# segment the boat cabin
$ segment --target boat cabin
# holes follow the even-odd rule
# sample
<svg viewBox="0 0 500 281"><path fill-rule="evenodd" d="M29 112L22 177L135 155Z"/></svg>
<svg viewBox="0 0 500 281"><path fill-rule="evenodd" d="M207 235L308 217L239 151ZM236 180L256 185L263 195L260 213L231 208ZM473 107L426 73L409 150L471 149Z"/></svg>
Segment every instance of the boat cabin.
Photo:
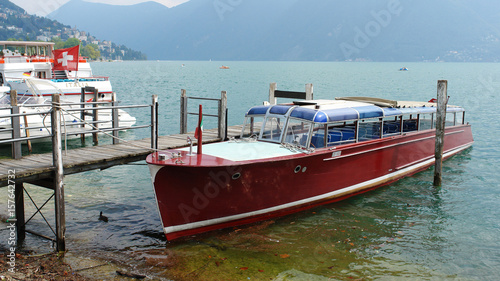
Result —
<svg viewBox="0 0 500 281"><path fill-rule="evenodd" d="M246 114L245 122L242 130L241 137L253 137L261 141L293 145L304 149L329 147L378 139L421 131L435 129L437 103L427 102L417 102L395 101L380 99L360 97L347 97L334 100L310 100L278 105L268 105L252 107ZM465 124L465 110L461 107L447 105L446 127Z"/></svg>
<svg viewBox="0 0 500 281"><path fill-rule="evenodd" d="M90 66L85 59L79 57L79 64L78 71L56 71L52 70L54 42L48 42L14 41L0 41L0 84L10 81L19 81L28 77L44 79L50 79L54 82L74 82L76 77L92 77L92 72Z"/></svg>

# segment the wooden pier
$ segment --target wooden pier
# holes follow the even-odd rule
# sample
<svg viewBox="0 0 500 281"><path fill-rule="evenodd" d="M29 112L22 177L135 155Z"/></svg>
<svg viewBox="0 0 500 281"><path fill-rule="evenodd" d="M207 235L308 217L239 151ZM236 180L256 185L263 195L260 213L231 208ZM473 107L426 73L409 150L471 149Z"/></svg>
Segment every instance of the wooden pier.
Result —
<svg viewBox="0 0 500 281"><path fill-rule="evenodd" d="M109 168L118 165L145 160L147 155L155 151L150 148L151 138L124 142L117 144L102 145L68 150L62 153L63 163L64 175L68 175L92 170ZM29 182L36 182L41 180L52 179L54 170L52 153L27 155L20 159L6 159L0 160L0 186L4 187L8 185L8 171L15 169L16 181ZM161 136L158 139L158 149L163 150L184 147L188 146L187 139L188 136L193 137L194 132L189 133ZM211 143L223 140L218 137L218 128L214 129L204 130L203 135L203 143ZM238 125L228 127L228 137L240 136L242 125Z"/></svg>
<svg viewBox="0 0 500 281"><path fill-rule="evenodd" d="M97 111L105 109L112 110L112 127L102 130L95 128L71 134L81 134L84 142L84 134L92 133L95 146L74 149L63 151L61 141L61 113L64 109L58 95L53 94L51 110L43 113L51 115L51 134L53 148L51 153L21 156L21 143L42 137L21 136L21 130L29 131L28 125L22 129L20 119L31 114L21 113L18 106L14 101L11 107L11 114L2 118L11 118L12 128L2 130L12 132L12 138L8 140L2 140L0 143L12 143L12 159L0 159L0 187L8 187L9 196L15 194L15 210L11 209L9 200L9 222L15 222L17 231L17 241L19 245L24 240L26 232L51 240L56 243L56 251L65 251L65 229L64 186L63 182L64 176L92 170L102 170L115 166L143 160L151 153L157 150L172 149L189 146L187 138L193 136L195 132L187 133L188 115L198 115L188 111L187 100L201 100L218 103L218 109L217 114L203 114L204 117L214 117L218 119L217 128L203 130L203 143L213 143L239 136L242 130L242 125L227 126L227 93L222 90L220 99L210 98L188 97L185 90L182 90L180 104L180 134L158 136L158 96L153 96L151 105L119 106L114 95L110 106L104 105L100 102L86 102L82 99L80 111L82 122L75 125L85 127L83 119L89 115L93 116L90 124L100 124ZM35 206L40 214L42 209L53 196L55 203L55 231L45 219L56 238L52 238L26 229L26 224L24 206L24 194L29 195L24 187L24 183L32 184L54 190L54 194L39 208ZM143 107L151 109L151 124L124 128L118 125L118 108L138 108ZM272 104L276 104L276 98L312 99L313 93L312 84L307 84L305 92L278 91L276 83L270 85L269 99ZM151 128L151 137L139 140L127 141L117 139L118 131L139 128ZM113 144L105 145L98 145L97 133L108 131L113 138ZM98 101L96 88L82 88L82 97L88 92L94 92L95 96L94 101ZM14 92L11 100L17 99Z"/></svg>
<svg viewBox="0 0 500 281"><path fill-rule="evenodd" d="M103 130L95 129L81 131L83 142L85 134L93 133L94 146L62 151L61 116L64 104L60 102L60 95L52 95L52 107L50 111L43 113L51 116L51 128L49 137L52 141L52 152L48 153L21 156L21 143L42 137L21 137L21 129L28 131L28 128L21 128L19 120L30 114L20 113L19 106L14 102L11 106L11 114L0 117L11 118L12 129L2 129L12 131L12 138L8 140L3 140L2 143L12 143L12 159L0 159L0 187L8 187L9 199L15 199L15 211L10 200L8 211L10 217L8 222L15 222L17 233L17 243L21 244L25 238L26 232L51 240L56 243L56 251L65 251L65 221L64 190L63 177L68 175L93 170L102 170L115 166L143 160L151 153L157 150L165 150L188 146L188 136L193 137L193 132L187 133L187 115L196 113L187 113L187 107L188 98L185 90L182 90L181 103L181 134L158 136L158 98L154 95L152 105L118 106L114 98L110 106L103 105L98 102L90 103L92 107L87 107L87 103L82 103L81 116L89 115L93 116L91 123L98 124L97 111L105 109L113 111L112 128ZM36 206L38 212L43 216L41 210L50 199L54 198L55 204L55 231L47 220L45 220L54 234L55 239L26 229L26 224L24 207L25 193L29 196L24 187L24 183L32 184L54 190L54 194L40 207ZM218 122L217 128L203 130L203 143L211 143L220 141L240 135L242 125L227 127L227 94L223 91L220 99L199 98L189 97L189 99L213 101L218 101L218 114L206 117L218 117ZM117 118L119 108L134 108L146 107L151 109L151 124L124 128L119 126ZM121 129L151 128L151 137L138 140L119 140L115 138ZM105 145L98 145L97 132L108 131L113 138L113 144ZM82 89L82 97L86 91L98 91L95 89ZM10 98L17 100L15 91ZM87 111L93 111L90 115ZM196 138L192 141L196 144Z"/></svg>

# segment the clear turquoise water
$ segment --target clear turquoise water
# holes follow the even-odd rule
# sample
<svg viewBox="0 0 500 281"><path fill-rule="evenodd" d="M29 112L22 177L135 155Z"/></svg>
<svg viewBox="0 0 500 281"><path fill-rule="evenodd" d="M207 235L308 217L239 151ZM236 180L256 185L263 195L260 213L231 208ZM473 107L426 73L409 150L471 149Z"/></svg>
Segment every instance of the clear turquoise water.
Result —
<svg viewBox="0 0 500 281"><path fill-rule="evenodd" d="M179 100L181 89L186 89L188 95L218 98L223 90L228 92L229 124L241 124L247 109L268 99L269 82L278 82L278 89L304 91L306 83L313 83L315 99L343 96L373 96L391 99L414 100L428 100L436 96L437 80L447 79L450 104L463 105L468 110L466 119L472 124L475 143L471 149L445 162L443 186L437 189L432 186L433 169L423 172L372 192L338 203L246 228L220 231L185 241L170 243L164 241L148 170L144 163L122 166L65 177L65 183L68 250L83 256L105 259L137 269L150 272L153 276L179 280L271 280L329 280L370 279L500 280L500 206L499 177L500 135L497 122L499 118L500 64L446 63L337 63L315 62L180 62L146 62L92 63L95 75L109 76L118 95L125 104L150 104L152 94L158 94L160 102L160 134L179 133ZM168 251L166 256L176 256L179 262L168 266L150 266L145 257L155 251ZM24 247L41 252L50 250L50 243L29 235ZM49 192L35 187L27 187L40 205ZM43 233L51 234L40 218L35 218L28 227ZM141 125L149 121L149 114L142 110L130 110ZM123 133L124 138L148 137L148 130ZM5 215L6 189L0 189L0 214ZM109 218L108 224L97 221L100 210ZM44 213L48 218L52 218L53 204ZM215 126L215 120L206 119L205 127ZM207 102L205 111L215 110L215 106ZM219 70L221 64L231 66L230 70ZM190 111L197 111L195 102L190 105ZM404 66L411 70L405 72L397 71ZM195 119L190 119L190 129L194 128ZM0 241L0 250L7 245Z"/></svg>

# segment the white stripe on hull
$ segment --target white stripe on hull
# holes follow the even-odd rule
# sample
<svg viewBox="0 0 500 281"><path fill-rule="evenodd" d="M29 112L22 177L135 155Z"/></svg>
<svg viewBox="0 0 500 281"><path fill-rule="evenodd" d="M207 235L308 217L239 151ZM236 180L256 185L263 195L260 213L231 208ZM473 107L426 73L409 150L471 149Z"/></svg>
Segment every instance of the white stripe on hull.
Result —
<svg viewBox="0 0 500 281"><path fill-rule="evenodd" d="M364 190L384 183L411 173L426 166L430 166L435 160L431 158L375 179L367 181L348 187L321 195L273 207L251 212L203 221L174 226L164 227L164 231L166 234L186 230L199 228L207 226L229 222L274 212L304 205L316 202L323 201L343 196ZM444 157L449 157L472 146L472 142L449 151L444 154ZM158 170L162 168L163 166L150 165L151 172L154 183L154 178Z"/></svg>

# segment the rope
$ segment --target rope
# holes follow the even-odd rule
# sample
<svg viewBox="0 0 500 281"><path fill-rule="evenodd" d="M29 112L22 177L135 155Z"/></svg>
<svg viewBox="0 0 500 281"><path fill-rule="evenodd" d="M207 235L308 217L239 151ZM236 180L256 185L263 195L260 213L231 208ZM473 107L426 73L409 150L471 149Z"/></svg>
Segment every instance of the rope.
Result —
<svg viewBox="0 0 500 281"><path fill-rule="evenodd" d="M229 142L237 143L246 142L256 142L258 138L256 134L252 134L251 136L247 138L243 138L237 139L234 137L230 137Z"/></svg>
<svg viewBox="0 0 500 281"><path fill-rule="evenodd" d="M290 150L292 152L302 152L306 154L310 154L315 152L315 149L313 148L307 148L302 146L295 141L292 145L292 143L281 143L281 145L280 147Z"/></svg>

